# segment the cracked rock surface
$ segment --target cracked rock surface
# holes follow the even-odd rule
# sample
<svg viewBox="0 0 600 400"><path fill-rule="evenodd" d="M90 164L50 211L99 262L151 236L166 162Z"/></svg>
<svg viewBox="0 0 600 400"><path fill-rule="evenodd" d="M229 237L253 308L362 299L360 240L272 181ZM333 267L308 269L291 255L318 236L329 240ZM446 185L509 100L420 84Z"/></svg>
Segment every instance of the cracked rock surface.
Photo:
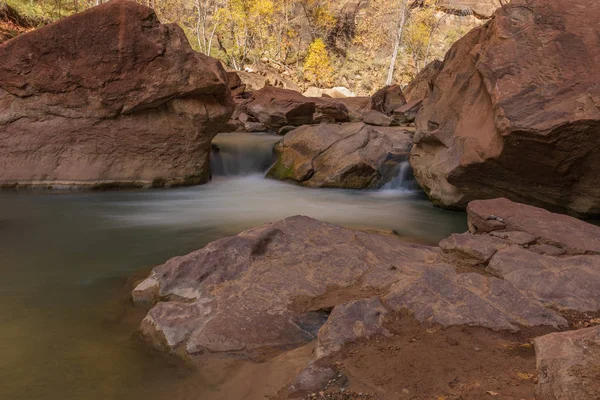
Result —
<svg viewBox="0 0 600 400"><path fill-rule="evenodd" d="M564 244L557 232L549 233L531 228L526 222L516 223L515 216L532 211L537 216L537 226L552 226L553 221L560 220L563 232L580 227L592 237L600 237L600 228L574 219L541 212L524 205L497 199L475 202L469 206L469 218L473 232L450 236L435 247L406 243L392 235L351 230L305 217L297 216L249 230L211 243L201 250L168 261L155 269L133 292L134 302L155 304L141 324L142 334L159 349L196 355L206 351L252 355L265 349L290 349L316 340L313 356L288 388L289 393L315 390L330 381L335 368L328 362L349 343L394 335L388 326L397 316L408 313L420 324L442 327L486 328L495 331L566 330L571 326L563 312L600 312L600 255L594 253L577 255L542 255L531 249L551 236L556 247L579 251L569 236ZM481 221L494 221L494 235L484 228ZM583 238L580 247L593 247L593 238Z"/></svg>

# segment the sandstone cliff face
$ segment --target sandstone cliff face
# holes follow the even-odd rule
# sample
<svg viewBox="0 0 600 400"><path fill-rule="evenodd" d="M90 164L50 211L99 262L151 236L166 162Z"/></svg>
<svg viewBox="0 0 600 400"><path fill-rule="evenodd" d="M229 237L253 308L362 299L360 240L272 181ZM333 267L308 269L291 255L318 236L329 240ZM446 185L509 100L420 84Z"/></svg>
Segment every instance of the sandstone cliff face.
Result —
<svg viewBox="0 0 600 400"><path fill-rule="evenodd" d="M229 117L233 110L226 74L219 62L192 50L182 30L177 25L161 25L151 9L133 2L116 0L19 37L0 45L0 186L36 185L52 186L65 185L162 185L202 183L210 178L209 161L210 141Z"/></svg>
<svg viewBox="0 0 600 400"><path fill-rule="evenodd" d="M600 46L598 42L600 13L600 3L584 1L516 0L496 12L494 19L484 26L474 30L454 45L447 55L431 94L426 100L416 122L415 144L410 158L417 179L435 204L452 208L462 208L471 200L504 196L514 200L583 216L600 215L600 69Z"/></svg>

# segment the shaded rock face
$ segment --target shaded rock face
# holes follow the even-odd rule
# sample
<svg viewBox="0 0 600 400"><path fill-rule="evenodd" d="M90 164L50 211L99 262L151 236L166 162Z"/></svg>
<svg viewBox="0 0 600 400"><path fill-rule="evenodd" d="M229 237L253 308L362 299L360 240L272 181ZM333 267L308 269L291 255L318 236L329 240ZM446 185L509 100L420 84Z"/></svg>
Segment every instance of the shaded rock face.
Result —
<svg viewBox="0 0 600 400"><path fill-rule="evenodd" d="M405 105L406 103L406 99L402 90L398 85L390 85L378 90L371 98L371 110L375 110L386 115L391 115L396 109Z"/></svg>
<svg viewBox="0 0 600 400"><path fill-rule="evenodd" d="M174 258L159 266L133 292L134 302L155 304L141 324L142 333L155 347L169 352L180 350L191 356L207 351L250 355L265 348L289 349L316 340L312 358L284 391L295 394L319 389L335 376L334 356L349 343L374 337L402 334L388 326L406 312L422 324L437 326L483 327L494 330L521 331L525 328L565 329L570 325L559 312L600 311L600 256L595 253L571 256L552 256L537 253L531 249L545 241L545 236L528 232L527 226L517 227L511 224L511 213L520 215L532 207L514 203L507 208L505 199L473 202L469 212L469 220L488 219L481 210L492 211L493 221L504 221L507 226L491 231L479 231L471 225L472 233L451 236L436 247L409 244L392 235L356 231L298 216L243 232L236 236L218 240L195 252ZM549 226L550 222L560 216L564 225L577 226L581 221L548 213L537 216L540 226ZM600 238L600 228L590 225L587 235Z"/></svg>
<svg viewBox="0 0 600 400"><path fill-rule="evenodd" d="M0 185L164 185L202 183L210 178L209 162L210 142L229 117L233 109L225 72L219 62L192 50L182 30L177 25L161 25L151 9L129 1L116 0L20 36L0 46Z"/></svg>
<svg viewBox="0 0 600 400"><path fill-rule="evenodd" d="M411 154L411 163L418 181L436 205L452 208L464 208L470 200L502 197L550 209L585 216L600 215L600 110L598 106L600 97L600 70L595 67L600 61L600 49L597 38L596 23L600 17L600 3L577 0L568 3L548 0L514 0L496 12L495 17L484 26L472 31L454 45L448 53L430 96L425 101L416 121L415 145Z"/></svg>
<svg viewBox="0 0 600 400"><path fill-rule="evenodd" d="M353 188L358 189L379 187L394 177L401 157L408 152L411 142L411 132L401 128L376 128L360 123L328 124L300 127L287 134L274 148L278 159L266 176L277 179L288 180L311 187Z"/></svg>
<svg viewBox="0 0 600 400"><path fill-rule="evenodd" d="M575 331L551 334L537 338L534 342L537 356L538 384L536 388L536 400L583 400L600 398L600 326Z"/></svg>

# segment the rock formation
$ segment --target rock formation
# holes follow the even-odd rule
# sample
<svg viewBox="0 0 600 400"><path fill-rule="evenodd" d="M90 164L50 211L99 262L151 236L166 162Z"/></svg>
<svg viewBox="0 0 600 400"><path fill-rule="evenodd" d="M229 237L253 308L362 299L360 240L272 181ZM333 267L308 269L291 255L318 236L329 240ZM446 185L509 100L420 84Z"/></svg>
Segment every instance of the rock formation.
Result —
<svg viewBox="0 0 600 400"><path fill-rule="evenodd" d="M277 130L285 126L298 126L328 122L332 123L349 121L350 117L348 110L345 105L336 99L324 98L312 98L306 97L296 91L267 86L262 89L245 94L243 99L238 99L236 109L230 122L231 125L238 125L240 129L251 131L254 123L261 123L261 130Z"/></svg>
<svg viewBox="0 0 600 400"><path fill-rule="evenodd" d="M412 132L402 128L378 128L360 123L350 123L346 124L326 124L300 127L287 134L274 148L278 159L267 175L272 178L291 181L310 187L350 188L354 189L377 188L393 178L400 162L406 160L412 139Z"/></svg>
<svg viewBox="0 0 600 400"><path fill-rule="evenodd" d="M535 346L537 355L538 383L536 390L536 400L583 400L600 398L600 326L562 333L554 333L535 339Z"/></svg>
<svg viewBox="0 0 600 400"><path fill-rule="evenodd" d="M495 17L485 25L472 31L456 43L448 53L430 96L425 101L416 121L415 145L411 155L411 163L418 181L436 205L451 208L464 208L470 200L503 197L549 209L584 216L600 215L600 70L596 67L600 62L597 22L600 18L600 3L577 0L570 2L546 0L514 0L495 13Z"/></svg>
<svg viewBox="0 0 600 400"><path fill-rule="evenodd" d="M389 234L356 231L298 216L243 232L238 235L216 241L193 253L172 259L157 268L133 292L134 302L154 304L141 326L142 334L158 348L171 352L181 349L185 355L198 355L205 351L252 355L263 349L289 349L316 339L312 359L283 392L295 394L318 390L335 376L335 360L344 348L360 339L399 337L408 342L403 329L394 325L403 313L436 332L436 327L463 327L464 332L479 326L493 331L530 332L533 327L547 331L568 328L576 310L600 311L600 254L594 248L600 228L570 218L540 211L503 199L471 202L469 216L472 233L452 236L434 247L406 243ZM597 393L599 381L593 379L596 351L585 352L586 343L598 342L596 330L588 334L584 331L543 337L536 342L544 376L540 381L540 394L560 386L566 389L562 393L575 393L578 382L585 383L580 393ZM568 236L539 229L561 223L564 233L581 228L586 238L577 249L587 249L585 255L565 257L539 254L534 246L550 243L564 249L574 249ZM539 226L512 217L535 212ZM578 364L587 372L581 376L567 366ZM529 273L513 279L509 274L525 270ZM530 257L544 257L546 262L528 262ZM587 398L558 396L541 399ZM586 258L586 262L574 262L573 257ZM577 347L572 356L568 348ZM569 337L579 337L574 343Z"/></svg>
<svg viewBox="0 0 600 400"><path fill-rule="evenodd" d="M490 19L494 12L502 3L498 0L441 0L439 3L439 7L445 10L446 13L461 15L473 15L481 19Z"/></svg>
<svg viewBox="0 0 600 400"><path fill-rule="evenodd" d="M116 0L20 36L0 45L0 186L38 185L49 186L74 185L97 186L121 185L154 186L204 183L210 178L209 162L210 142L229 117L233 109L226 74L219 62L192 50L182 30L176 25L161 25L151 9L133 2Z"/></svg>

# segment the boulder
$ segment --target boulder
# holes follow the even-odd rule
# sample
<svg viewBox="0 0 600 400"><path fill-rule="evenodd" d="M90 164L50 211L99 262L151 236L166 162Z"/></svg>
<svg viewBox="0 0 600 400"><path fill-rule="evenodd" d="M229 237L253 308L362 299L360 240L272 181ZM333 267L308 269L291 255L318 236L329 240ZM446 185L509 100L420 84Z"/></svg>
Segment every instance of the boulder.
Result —
<svg viewBox="0 0 600 400"><path fill-rule="evenodd" d="M472 325L498 329L519 330L521 326L565 327L567 323L560 315L528 298L506 281L473 273L459 275L451 265L443 261L437 248L406 243L391 235L356 231L298 216L243 232L236 236L218 240L197 251L181 257L176 257L153 269L151 275L133 290L134 303L155 303L141 325L142 334L159 349L174 351L180 347L193 356L207 350L214 352L239 352L250 354L260 349L298 346L317 338L315 361L335 353L347 342L377 334L386 334L384 320L390 312L410 312L420 321L430 321L444 326ZM328 320L327 310L332 308L332 312Z"/></svg>
<svg viewBox="0 0 600 400"><path fill-rule="evenodd" d="M548 254L539 254L531 248L511 247L499 250L490 259L486 271L491 274L502 278L529 297L555 309L572 310L580 312L594 312L600 310L600 255L587 255L560 257Z"/></svg>
<svg viewBox="0 0 600 400"><path fill-rule="evenodd" d="M396 124L410 124L414 122L418 113L421 109L423 100L419 100L411 101L393 111L393 119Z"/></svg>
<svg viewBox="0 0 600 400"><path fill-rule="evenodd" d="M406 99L399 85L389 85L377 91L371 98L370 105L370 109L378 111L389 116L391 116L396 109L406 104Z"/></svg>
<svg viewBox="0 0 600 400"><path fill-rule="evenodd" d="M546 210L527 205L514 202L504 198L489 200L473 201L468 205L467 210L469 230L473 233L497 232L498 236L503 232L523 232L529 235L526 240L531 244L531 237L536 238L539 242L552 245L565 250L568 254L600 254L600 227L568 216L552 213Z"/></svg>
<svg viewBox="0 0 600 400"><path fill-rule="evenodd" d="M536 387L536 400L588 400L600 398L600 326L590 328L560 333L554 333L537 338L534 342L536 352L538 376L538 383Z"/></svg>
<svg viewBox="0 0 600 400"><path fill-rule="evenodd" d="M440 248L406 243L391 234L357 231L299 216L268 224L211 243L202 249L181 257L176 257L157 267L133 291L133 302L154 305L141 324L142 335L159 350L197 356L204 351L233 353L252 357L265 351L298 347L315 340L313 355L283 391L294 396L320 389L333 379L344 379L336 361L347 346L356 341L381 341L396 338L407 344L416 340L400 321L404 315L422 324L425 336L433 334L441 327L456 327L467 334L492 335L476 327L493 330L492 343L505 355L506 331L519 332L520 341L534 333L568 329L570 324L561 314L577 319L577 312L600 313L600 256L595 254L564 256L540 255L530 249L547 235L534 235L511 225L509 215L498 208L495 221L508 220L507 229L454 235L440 243ZM575 390L595 394L597 336L578 331L546 336L536 341L540 374L540 396L556 393L559 397L539 397L543 399L586 399L595 397L577 397ZM493 210L497 201L478 201L473 207ZM571 218L550 213L547 218ZM589 236L597 237L597 231L588 231ZM366 352L363 362L370 362ZM530 207L516 204L512 208Z"/></svg>
<svg viewBox="0 0 600 400"><path fill-rule="evenodd" d="M332 99L316 98L308 98L295 91L268 86L251 94L250 98L239 104L233 117L245 112L267 127L276 130L284 126L299 126L317 123L326 123L345 122L349 120L348 110L345 105Z"/></svg>
<svg viewBox="0 0 600 400"><path fill-rule="evenodd" d="M327 187L360 189L380 187L395 176L399 162L396 153L407 153L411 143L411 132L401 128L387 129L380 129L360 123L351 123L347 124L328 124L300 127L289 133L275 146L277 161L267 174L268 177L282 180L288 180L310 187Z"/></svg>
<svg viewBox="0 0 600 400"><path fill-rule="evenodd" d="M464 208L471 200L504 197L524 203L581 216L600 216L600 107L600 71L596 66L600 61L600 46L597 40L596 21L600 20L600 3L581 0L566 2L547 0L514 0L495 12L495 17L485 25L472 31L456 43L448 53L430 96L426 98L416 121L416 133L410 161L418 181L435 205L451 208Z"/></svg>
<svg viewBox="0 0 600 400"><path fill-rule="evenodd" d="M440 60L435 60L425 66L409 84L402 90L408 103L415 102L422 100L428 96L433 87L434 82L442 68L443 64Z"/></svg>
<svg viewBox="0 0 600 400"><path fill-rule="evenodd" d="M321 97L340 98L355 97L355 94L345 87L336 87L328 89L324 89L315 87L309 87L303 94L304 96L309 97Z"/></svg>
<svg viewBox="0 0 600 400"><path fill-rule="evenodd" d="M116 0L19 36L0 45L0 186L93 186L102 187L126 185L134 186L196 184L208 181L210 177L209 160L211 140L227 121L233 110L227 77L219 61L192 50L182 29L175 24L161 25L152 9L130 1Z"/></svg>
<svg viewBox="0 0 600 400"><path fill-rule="evenodd" d="M363 115L363 121L365 124L379 126L390 126L394 123L394 119L378 111L374 110L370 110Z"/></svg>

